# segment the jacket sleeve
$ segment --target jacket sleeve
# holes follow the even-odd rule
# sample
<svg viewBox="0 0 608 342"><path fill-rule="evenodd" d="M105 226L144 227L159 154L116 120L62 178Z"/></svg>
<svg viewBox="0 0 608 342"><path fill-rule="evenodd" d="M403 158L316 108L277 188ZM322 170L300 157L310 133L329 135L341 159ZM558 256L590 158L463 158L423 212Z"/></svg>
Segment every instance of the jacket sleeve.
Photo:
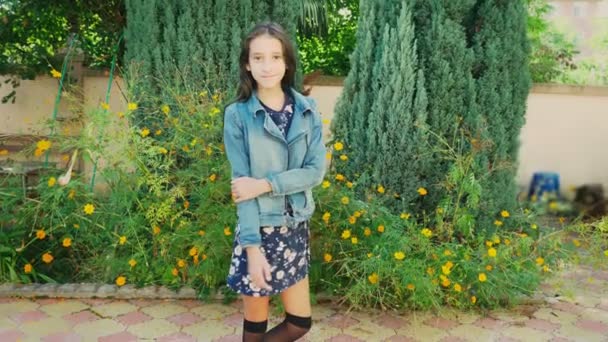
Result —
<svg viewBox="0 0 608 342"><path fill-rule="evenodd" d="M319 113L316 109L314 102L312 102L313 107L312 118L313 122L309 147L305 155L304 162L302 168L297 168L273 174L266 178L271 185L272 189L270 195L275 196L292 194L310 189L320 184L325 176L326 166L326 149L323 140L322 125L322 121Z"/></svg>
<svg viewBox="0 0 608 342"><path fill-rule="evenodd" d="M224 143L227 156L231 166L232 174L232 179L251 176L248 150L242 123L238 117L238 113L233 106L228 106L225 111L224 120ZM252 199L237 203L237 211L239 230L239 242L242 247L261 246L261 236L259 231L260 223L257 199Z"/></svg>

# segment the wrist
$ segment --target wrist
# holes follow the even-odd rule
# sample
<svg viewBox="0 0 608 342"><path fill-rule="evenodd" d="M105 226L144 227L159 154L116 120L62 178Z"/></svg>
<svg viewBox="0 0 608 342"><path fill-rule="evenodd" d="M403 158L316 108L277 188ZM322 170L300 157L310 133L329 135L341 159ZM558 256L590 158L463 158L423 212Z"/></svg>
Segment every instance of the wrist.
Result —
<svg viewBox="0 0 608 342"><path fill-rule="evenodd" d="M262 193L265 193L272 192L272 187L270 183L267 179L261 179L259 180L260 184L260 188L262 189Z"/></svg>

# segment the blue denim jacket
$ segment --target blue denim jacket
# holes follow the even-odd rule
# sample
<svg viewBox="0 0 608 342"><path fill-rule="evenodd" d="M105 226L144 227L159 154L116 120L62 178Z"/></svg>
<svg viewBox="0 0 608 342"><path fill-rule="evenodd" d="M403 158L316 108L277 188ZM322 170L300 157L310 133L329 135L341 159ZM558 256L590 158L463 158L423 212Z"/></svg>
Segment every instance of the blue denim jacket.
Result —
<svg viewBox="0 0 608 342"><path fill-rule="evenodd" d="M322 136L322 120L313 100L291 89L291 94L294 100L294 114L286 139L274 122L266 113L258 99L256 91L246 102L235 102L226 107L224 115L224 140L225 150L232 169L232 178L249 177L268 180L273 190L256 198L238 203L237 208L239 231L239 243L244 247L261 245L260 226L279 226L308 220L313 214L315 207L311 189L322 182L325 172L326 151ZM285 196L293 209L293 218L285 214Z"/></svg>

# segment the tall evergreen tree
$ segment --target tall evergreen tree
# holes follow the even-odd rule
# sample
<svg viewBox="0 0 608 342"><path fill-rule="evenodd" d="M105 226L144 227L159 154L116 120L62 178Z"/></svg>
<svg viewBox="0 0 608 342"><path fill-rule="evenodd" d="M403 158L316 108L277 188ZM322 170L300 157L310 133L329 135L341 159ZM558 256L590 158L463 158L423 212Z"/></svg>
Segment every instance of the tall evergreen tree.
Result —
<svg viewBox="0 0 608 342"><path fill-rule="evenodd" d="M516 178L520 131L524 123L527 97L531 83L528 65L529 44L526 35L526 9L523 1L479 0L475 9L474 19L470 28L476 60L473 70L476 81L477 104L486 130L484 139L490 141L490 146L480 157L480 166L490 173L483 185L482 204L480 219L482 227L492 227L493 216L503 210L513 210L516 206L517 189Z"/></svg>

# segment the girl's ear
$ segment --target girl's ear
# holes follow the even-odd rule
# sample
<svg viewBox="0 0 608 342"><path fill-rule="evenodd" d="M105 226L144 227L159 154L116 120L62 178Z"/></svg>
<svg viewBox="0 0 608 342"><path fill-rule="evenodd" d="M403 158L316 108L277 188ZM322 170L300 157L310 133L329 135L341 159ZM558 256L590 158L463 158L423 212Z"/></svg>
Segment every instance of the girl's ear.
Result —
<svg viewBox="0 0 608 342"><path fill-rule="evenodd" d="M251 71L250 65L248 64L246 64L246 69L247 71Z"/></svg>

